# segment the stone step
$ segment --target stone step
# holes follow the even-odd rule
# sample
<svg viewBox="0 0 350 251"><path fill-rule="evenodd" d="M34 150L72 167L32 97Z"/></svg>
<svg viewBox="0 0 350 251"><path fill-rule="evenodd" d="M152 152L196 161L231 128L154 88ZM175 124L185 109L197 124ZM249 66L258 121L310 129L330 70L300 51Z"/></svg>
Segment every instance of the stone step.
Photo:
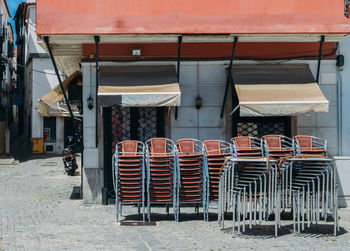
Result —
<svg viewBox="0 0 350 251"><path fill-rule="evenodd" d="M12 158L1 158L0 156L0 165L16 165L20 162L19 161Z"/></svg>

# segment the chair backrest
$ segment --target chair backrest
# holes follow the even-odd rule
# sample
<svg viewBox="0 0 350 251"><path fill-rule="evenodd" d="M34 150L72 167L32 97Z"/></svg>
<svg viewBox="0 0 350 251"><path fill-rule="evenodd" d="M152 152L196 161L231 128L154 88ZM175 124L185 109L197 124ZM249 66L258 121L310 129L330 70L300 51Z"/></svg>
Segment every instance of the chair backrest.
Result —
<svg viewBox="0 0 350 251"><path fill-rule="evenodd" d="M299 142L299 145L300 149L307 150L312 150L313 145L312 141L312 137L310 136L302 135L297 136L293 137Z"/></svg>
<svg viewBox="0 0 350 251"><path fill-rule="evenodd" d="M234 138L234 141L238 149L242 148L245 149L250 149L252 146L251 137L249 136L239 136Z"/></svg>
<svg viewBox="0 0 350 251"><path fill-rule="evenodd" d="M264 138L266 143L269 148L276 149L280 150L282 148L281 137L280 135L265 135Z"/></svg>
<svg viewBox="0 0 350 251"><path fill-rule="evenodd" d="M121 154L124 155L132 154L133 153L137 153L138 149L138 141L134 140L126 140L121 142L122 152Z"/></svg>
<svg viewBox="0 0 350 251"><path fill-rule="evenodd" d="M167 153L167 139L165 138L152 138L150 144L150 149L151 153Z"/></svg>
<svg viewBox="0 0 350 251"><path fill-rule="evenodd" d="M208 155L221 154L222 152L221 145L219 140L208 140L203 142Z"/></svg>
<svg viewBox="0 0 350 251"><path fill-rule="evenodd" d="M193 153L194 151L194 140L192 139L181 139L177 141L178 148L180 153Z"/></svg>

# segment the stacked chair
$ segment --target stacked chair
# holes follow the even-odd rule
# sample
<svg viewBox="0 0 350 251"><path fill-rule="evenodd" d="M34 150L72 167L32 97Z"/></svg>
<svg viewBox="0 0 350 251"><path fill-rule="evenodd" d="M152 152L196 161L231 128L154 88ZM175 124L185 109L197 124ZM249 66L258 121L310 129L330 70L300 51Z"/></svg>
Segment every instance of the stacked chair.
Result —
<svg viewBox="0 0 350 251"><path fill-rule="evenodd" d="M119 221L119 213L121 210L123 204L137 204L139 211L142 205L143 212L143 221L145 221L145 167L144 158L145 148L143 143L138 141L132 140L128 140L120 142L116 145L116 149L114 157L114 170L115 180L116 202L116 220Z"/></svg>
<svg viewBox="0 0 350 251"><path fill-rule="evenodd" d="M334 237L339 229L337 208L338 210L338 189L336 179L336 167L332 159L316 157L308 157L306 158L302 158L290 159L284 162L280 168L281 200L281 207L283 211L287 208L291 208L293 216L293 234L300 233L307 227L318 224L323 219L325 223L330 218L328 214L331 214L334 221Z"/></svg>
<svg viewBox="0 0 350 251"><path fill-rule="evenodd" d="M245 136L239 136L232 139L231 140L233 147L234 151L234 155L237 157L257 157L262 156L261 140L255 137Z"/></svg>
<svg viewBox="0 0 350 251"><path fill-rule="evenodd" d="M228 142L217 140L208 140L203 142L205 147L205 154L207 159L207 163L209 176L209 181L208 188L209 186L209 191L207 195L207 199L208 203L213 205L218 203L218 199L219 183L221 172L221 167L224 165L226 157L233 156L233 152L232 145Z"/></svg>
<svg viewBox="0 0 350 251"><path fill-rule="evenodd" d="M319 155L328 156L327 151L327 141L324 139L316 137L304 135L298 135L293 138L293 145L295 149L295 154L299 156L302 155Z"/></svg>
<svg viewBox="0 0 350 251"><path fill-rule="evenodd" d="M294 137L292 141L277 135L268 135L263 138L265 157L252 156L248 158L239 155L238 147L239 143L234 139L233 144L237 151L236 157L227 159L226 164L222 169L219 186L218 221L220 226L224 229L225 213L232 210L233 214L233 234L244 232L248 223L250 228L263 220L274 219L275 233L276 237L281 226L281 212L290 211L293 221L293 234L300 233L307 228L318 224L322 221L326 222L333 218L334 236L339 231L338 200L338 190L336 178L336 167L333 159L327 158L327 146L326 141L315 137L301 135ZM246 146L249 147L249 140L245 139Z"/></svg>
<svg viewBox="0 0 350 251"><path fill-rule="evenodd" d="M199 211L198 204L202 204L204 217L204 221L208 220L207 197L207 182L209 177L208 171L204 157L203 152L203 144L201 141L194 139L181 139L177 141L177 146L179 153L178 158L180 177L179 204L195 204L197 210Z"/></svg>
<svg viewBox="0 0 350 251"><path fill-rule="evenodd" d="M275 214L275 236L277 236L278 225L280 224L279 214L280 192L278 188L278 183L277 174L278 176L277 164L275 160L269 160L266 158L245 159L239 158L232 158L227 162L220 179L219 188L219 201L218 220L222 230L224 227L224 217L226 212L232 210L233 214L232 229L234 234L246 231L246 224L251 229L253 225L262 224L262 220L268 221L270 215Z"/></svg>
<svg viewBox="0 0 350 251"><path fill-rule="evenodd" d="M338 216L338 191L336 175L336 167L334 161L328 157L326 140L310 136L302 135L296 136L292 139L281 135L266 135L260 140L254 137L242 136L231 139L232 144L218 140L209 140L202 142L195 139L180 139L175 143L167 138L153 138L144 143L133 140L122 141L116 145L113 164L114 170L116 198L116 218L118 222L123 204L130 204L137 205L139 214L142 206L143 220L145 222L145 210L147 201L148 220L151 221L151 205L165 205L168 214L169 206L173 207L175 221L179 221L180 205L194 205L198 214L200 204L203 208L204 220L208 220L208 206L218 206L218 223L224 229L225 216L228 211L232 211L233 215L232 224L233 234L245 232L247 227L251 227L273 218L276 236L281 225L280 214L289 209L292 215L294 234L300 233L306 228L323 221L327 222L331 214L334 221L334 236L339 231Z"/></svg>
<svg viewBox="0 0 350 251"><path fill-rule="evenodd" d="M280 135L265 135L262 139L263 148L264 152L264 156L278 158L286 157L295 155L294 152L292 140L288 137Z"/></svg>
<svg viewBox="0 0 350 251"><path fill-rule="evenodd" d="M147 202L148 220L151 221L151 214L150 210L152 204L162 204L166 205L167 212L169 212L169 206L173 206L175 220L178 221L178 214L179 172L177 168L177 148L174 142L165 138L152 138L146 142L147 176Z"/></svg>

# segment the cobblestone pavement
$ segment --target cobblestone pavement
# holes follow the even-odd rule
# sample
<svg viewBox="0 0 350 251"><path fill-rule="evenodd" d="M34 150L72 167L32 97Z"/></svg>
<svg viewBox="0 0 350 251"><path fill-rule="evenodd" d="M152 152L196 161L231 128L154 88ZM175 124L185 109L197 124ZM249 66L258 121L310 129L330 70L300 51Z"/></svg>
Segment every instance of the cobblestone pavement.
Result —
<svg viewBox="0 0 350 251"><path fill-rule="evenodd" d="M157 221L157 226L119 226L115 221L115 211L113 205L106 206L100 205L83 205L81 200L70 200L72 189L80 184L80 176L70 177L64 174L61 159L57 157L46 158L29 160L18 165L6 166L0 165L0 249L9 250L252 250L256 249L261 250L350 250L350 210L346 209L340 210L340 234L336 237L332 237L332 225L320 225L305 232L299 236L293 236L291 221L283 221L278 239L273 237L273 226L269 225L261 228L256 227L245 234L233 238L227 221L226 230L220 231L217 225L215 210L211 209L210 222L203 222L201 213L198 217L192 208L182 210L181 222L175 223L171 214L167 217L164 208L153 208L153 219ZM140 220L136 208L130 206L123 208L123 213L127 216L127 220Z"/></svg>

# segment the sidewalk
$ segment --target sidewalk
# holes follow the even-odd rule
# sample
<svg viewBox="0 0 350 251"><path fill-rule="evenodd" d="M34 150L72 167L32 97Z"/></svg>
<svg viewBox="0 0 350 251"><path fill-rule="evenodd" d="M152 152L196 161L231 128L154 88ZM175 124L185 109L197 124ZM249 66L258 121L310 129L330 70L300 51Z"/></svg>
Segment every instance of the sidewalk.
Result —
<svg viewBox="0 0 350 251"><path fill-rule="evenodd" d="M210 222L203 222L201 213L198 217L192 208L181 209L181 222L177 223L173 221L172 209L170 209L170 217L166 215L164 208L155 208L151 211L156 214L152 218L157 220L157 226L120 226L115 221L115 209L113 205L106 206L100 205L83 205L81 200L69 200L73 187L80 185L80 176L71 177L64 174L61 157L47 157L49 158L34 159L15 165L8 166L0 165L0 249L9 250L252 250L256 249L261 250L350 250L350 210L346 209L339 210L341 231L338 237L332 237L332 226L320 224L317 229L309 230L300 236L293 237L291 224L283 220L279 238L273 238L274 229L264 225L261 229L256 228L238 237L233 238L231 234L231 223L227 222L224 231L219 230L216 220L216 210L211 209ZM138 220L137 209L131 206L123 208L124 215L128 215L127 220Z"/></svg>

